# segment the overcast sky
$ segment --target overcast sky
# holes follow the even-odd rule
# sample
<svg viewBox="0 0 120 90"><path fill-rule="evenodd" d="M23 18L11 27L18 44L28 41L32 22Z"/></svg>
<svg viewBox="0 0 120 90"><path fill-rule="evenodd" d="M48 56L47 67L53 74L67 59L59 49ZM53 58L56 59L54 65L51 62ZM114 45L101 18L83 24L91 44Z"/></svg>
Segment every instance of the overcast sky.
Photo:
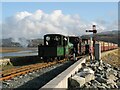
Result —
<svg viewBox="0 0 120 90"><path fill-rule="evenodd" d="M51 33L58 33L66 35L81 35L86 34L85 30L87 29L91 29L91 27L94 23L97 27L98 32L109 31L113 30L117 30L118 26L118 3L116 2L77 2L73 3L69 2L62 2L64 3L56 2L57 3L51 2L7 2L6 3L2 3L2 18L0 18L0 21L2 21L2 27L3 25L2 32L3 38L10 38L8 37L18 38L22 37L27 38L39 38L43 37L44 34Z"/></svg>

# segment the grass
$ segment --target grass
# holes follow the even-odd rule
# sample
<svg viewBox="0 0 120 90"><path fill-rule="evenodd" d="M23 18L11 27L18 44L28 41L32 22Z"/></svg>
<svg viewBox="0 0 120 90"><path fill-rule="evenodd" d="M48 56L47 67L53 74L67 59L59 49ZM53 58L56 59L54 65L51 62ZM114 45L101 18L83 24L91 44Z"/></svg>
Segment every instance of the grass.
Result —
<svg viewBox="0 0 120 90"><path fill-rule="evenodd" d="M17 52L22 50L20 48L8 47L0 47L0 53L4 53L13 52Z"/></svg>
<svg viewBox="0 0 120 90"><path fill-rule="evenodd" d="M10 65L2 66L1 65L0 70L3 71L8 70L14 68L14 66L9 64Z"/></svg>
<svg viewBox="0 0 120 90"><path fill-rule="evenodd" d="M29 48L17 47L0 47L0 53L5 53L12 52L16 52L24 50L36 50L38 48ZM31 53L31 52L30 51L30 53Z"/></svg>
<svg viewBox="0 0 120 90"><path fill-rule="evenodd" d="M112 66L119 67L120 67L120 55L119 54L120 48L115 51L103 57L102 56L102 60L112 65Z"/></svg>

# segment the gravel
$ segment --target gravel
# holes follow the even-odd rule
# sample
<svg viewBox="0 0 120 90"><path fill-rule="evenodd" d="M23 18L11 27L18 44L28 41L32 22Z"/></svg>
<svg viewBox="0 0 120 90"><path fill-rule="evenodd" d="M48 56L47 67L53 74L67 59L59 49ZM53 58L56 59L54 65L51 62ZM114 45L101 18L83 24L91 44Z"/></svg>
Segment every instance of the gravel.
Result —
<svg viewBox="0 0 120 90"><path fill-rule="evenodd" d="M23 89L27 89L30 90L34 89L38 89L40 88L48 82L59 74L75 62L69 61L67 61L61 64L60 63L53 66L52 66L45 68L35 71L34 72L19 76L13 78L9 80L3 81L2 84L2 88L6 89L7 88L11 88L16 90L17 89L21 89L19 90Z"/></svg>
<svg viewBox="0 0 120 90"><path fill-rule="evenodd" d="M76 87L71 89L75 89L77 88L81 89L92 89L90 88L94 89L95 87L95 90L99 89L103 90L102 89L106 90L111 88L115 88L120 89L120 68L118 67L114 67L109 64L104 62L100 63L96 60L95 60L91 63L87 63L86 66L92 69L95 73L94 72L95 79L90 81L91 82L87 82L82 86L77 86L79 85L75 86Z"/></svg>

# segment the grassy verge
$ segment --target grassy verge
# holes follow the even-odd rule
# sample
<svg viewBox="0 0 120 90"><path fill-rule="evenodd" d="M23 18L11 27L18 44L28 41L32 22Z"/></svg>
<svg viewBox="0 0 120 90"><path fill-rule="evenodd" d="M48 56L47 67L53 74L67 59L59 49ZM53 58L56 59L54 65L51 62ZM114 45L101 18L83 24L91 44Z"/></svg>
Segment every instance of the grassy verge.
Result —
<svg viewBox="0 0 120 90"><path fill-rule="evenodd" d="M115 52L109 53L109 54L104 56L103 58L102 56L102 60L112 65L112 66L119 67L120 67L120 55L119 54L120 48L114 51Z"/></svg>
<svg viewBox="0 0 120 90"><path fill-rule="evenodd" d="M14 68L14 66L9 64L10 65L2 66L1 66L0 70L3 71L8 70Z"/></svg>

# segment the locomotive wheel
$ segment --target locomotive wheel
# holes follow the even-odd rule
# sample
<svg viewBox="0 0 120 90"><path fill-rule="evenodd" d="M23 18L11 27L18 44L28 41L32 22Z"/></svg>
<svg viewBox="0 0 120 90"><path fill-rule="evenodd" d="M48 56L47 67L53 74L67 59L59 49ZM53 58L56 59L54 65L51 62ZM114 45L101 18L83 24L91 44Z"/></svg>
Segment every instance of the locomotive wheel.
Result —
<svg viewBox="0 0 120 90"><path fill-rule="evenodd" d="M49 62L49 58L45 57L43 58L44 62L48 62L47 63Z"/></svg>

